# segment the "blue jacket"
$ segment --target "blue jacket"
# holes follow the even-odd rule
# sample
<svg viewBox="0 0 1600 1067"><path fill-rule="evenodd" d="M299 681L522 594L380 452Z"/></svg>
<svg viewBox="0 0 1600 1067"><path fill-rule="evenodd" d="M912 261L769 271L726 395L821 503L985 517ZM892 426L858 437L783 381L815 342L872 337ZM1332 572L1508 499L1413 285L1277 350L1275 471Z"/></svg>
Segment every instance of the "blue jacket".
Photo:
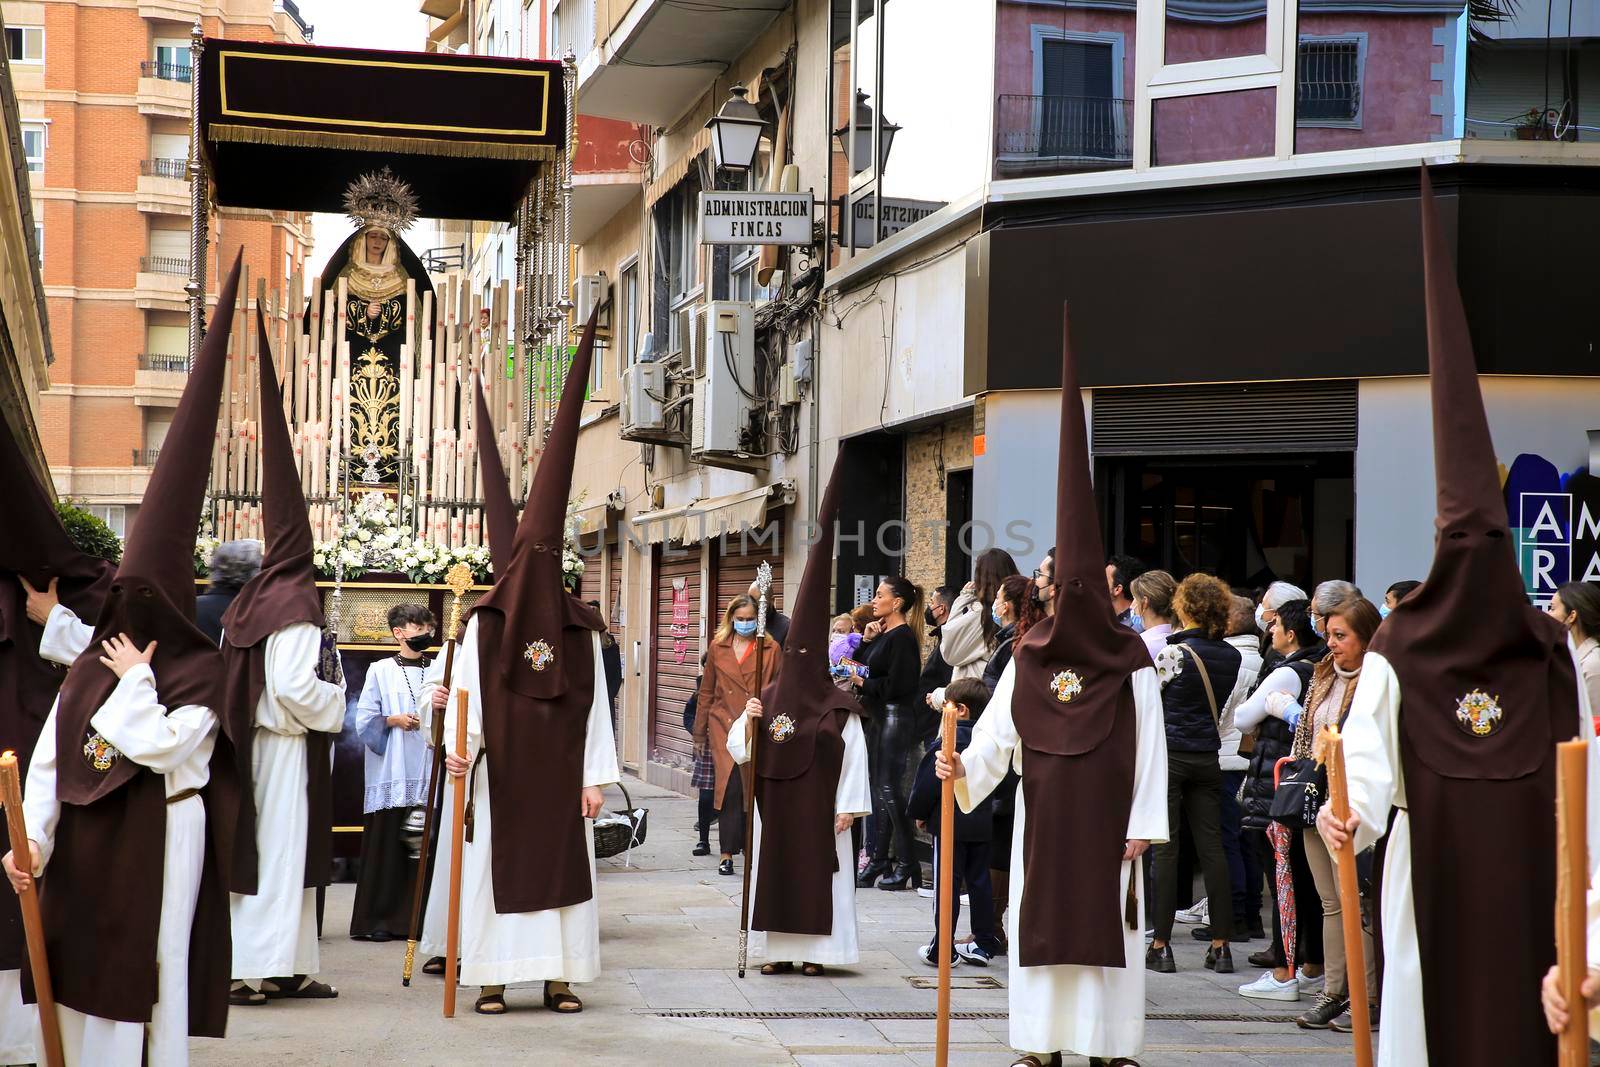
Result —
<svg viewBox="0 0 1600 1067"><path fill-rule="evenodd" d="M919 766L907 807L908 817L926 822L930 834L936 838L939 831L941 785L935 773L935 757L941 746L938 736L926 741L924 756ZM968 814L956 806L955 833L957 842L991 841L993 834L993 795ZM972 724L971 720L957 720L956 748L958 752L965 750L971 742Z"/></svg>

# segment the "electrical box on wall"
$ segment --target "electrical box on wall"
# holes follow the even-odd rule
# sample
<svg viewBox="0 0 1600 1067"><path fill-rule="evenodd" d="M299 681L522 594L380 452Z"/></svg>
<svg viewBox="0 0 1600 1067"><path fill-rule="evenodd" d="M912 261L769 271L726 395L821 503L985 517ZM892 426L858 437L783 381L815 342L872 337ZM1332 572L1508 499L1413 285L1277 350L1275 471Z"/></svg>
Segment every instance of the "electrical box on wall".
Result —
<svg viewBox="0 0 1600 1067"><path fill-rule="evenodd" d="M588 321L593 311L604 302L606 295L606 280L604 276L596 275L578 276L574 282L574 297L576 322L581 325Z"/></svg>
<svg viewBox="0 0 1600 1067"><path fill-rule="evenodd" d="M691 436L692 452L732 454L751 451L745 438L751 409L759 403L755 370L754 303L726 301L707 304L701 322L704 329L701 369L694 382L695 410L692 418L696 431Z"/></svg>
<svg viewBox="0 0 1600 1067"><path fill-rule="evenodd" d="M791 371L791 376L796 382L805 383L811 383L813 376L813 363L814 343L813 339L808 338L796 342L792 347L789 364Z"/></svg>

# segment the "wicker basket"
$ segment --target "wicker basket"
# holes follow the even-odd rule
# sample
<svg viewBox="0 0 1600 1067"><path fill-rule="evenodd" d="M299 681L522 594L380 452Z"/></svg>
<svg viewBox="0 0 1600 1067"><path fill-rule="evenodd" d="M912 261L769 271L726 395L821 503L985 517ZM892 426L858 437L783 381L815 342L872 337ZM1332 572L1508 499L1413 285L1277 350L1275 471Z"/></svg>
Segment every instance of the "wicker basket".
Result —
<svg viewBox="0 0 1600 1067"><path fill-rule="evenodd" d="M647 830L648 810L634 806L625 785L619 782L618 786L624 794L627 810L617 810L595 822L594 829L595 854L597 859L613 857L624 853L645 841Z"/></svg>

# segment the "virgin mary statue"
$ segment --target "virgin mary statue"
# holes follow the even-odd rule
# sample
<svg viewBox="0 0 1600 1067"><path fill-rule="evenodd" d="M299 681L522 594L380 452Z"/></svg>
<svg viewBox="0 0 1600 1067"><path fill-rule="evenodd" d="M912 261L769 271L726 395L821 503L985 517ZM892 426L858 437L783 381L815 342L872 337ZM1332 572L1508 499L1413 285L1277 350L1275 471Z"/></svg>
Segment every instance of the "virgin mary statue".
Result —
<svg viewBox="0 0 1600 1067"><path fill-rule="evenodd" d="M357 228L328 261L324 277L330 292L328 306L333 306L340 278L347 283L342 310L344 335L350 351L350 418L345 437L359 480L366 484L395 485L400 477L400 347L409 339L414 349L419 336L405 337L407 283L414 280L416 301L432 289L425 267L400 236L416 219L416 199L408 185L385 168L360 176L345 192L344 207ZM413 310L420 328L420 303Z"/></svg>

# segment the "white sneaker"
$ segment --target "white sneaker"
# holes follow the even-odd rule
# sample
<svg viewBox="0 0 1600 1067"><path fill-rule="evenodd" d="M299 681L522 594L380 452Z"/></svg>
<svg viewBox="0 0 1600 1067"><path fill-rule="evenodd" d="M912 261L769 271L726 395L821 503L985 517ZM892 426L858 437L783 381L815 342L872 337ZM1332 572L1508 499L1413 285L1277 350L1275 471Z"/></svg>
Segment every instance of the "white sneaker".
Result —
<svg viewBox="0 0 1600 1067"><path fill-rule="evenodd" d="M1240 996L1255 999L1294 1002L1300 998L1300 987L1296 979L1292 978L1281 983L1274 978L1272 971L1266 970L1256 981L1239 987Z"/></svg>
<svg viewBox="0 0 1600 1067"><path fill-rule="evenodd" d="M1309 992L1324 984L1326 977L1321 975L1314 977L1307 976L1303 968L1296 971L1296 981L1301 992Z"/></svg>
<svg viewBox="0 0 1600 1067"><path fill-rule="evenodd" d="M1175 921L1182 924L1195 925L1209 925L1209 903L1207 898L1200 898L1191 909L1178 910L1175 914Z"/></svg>

